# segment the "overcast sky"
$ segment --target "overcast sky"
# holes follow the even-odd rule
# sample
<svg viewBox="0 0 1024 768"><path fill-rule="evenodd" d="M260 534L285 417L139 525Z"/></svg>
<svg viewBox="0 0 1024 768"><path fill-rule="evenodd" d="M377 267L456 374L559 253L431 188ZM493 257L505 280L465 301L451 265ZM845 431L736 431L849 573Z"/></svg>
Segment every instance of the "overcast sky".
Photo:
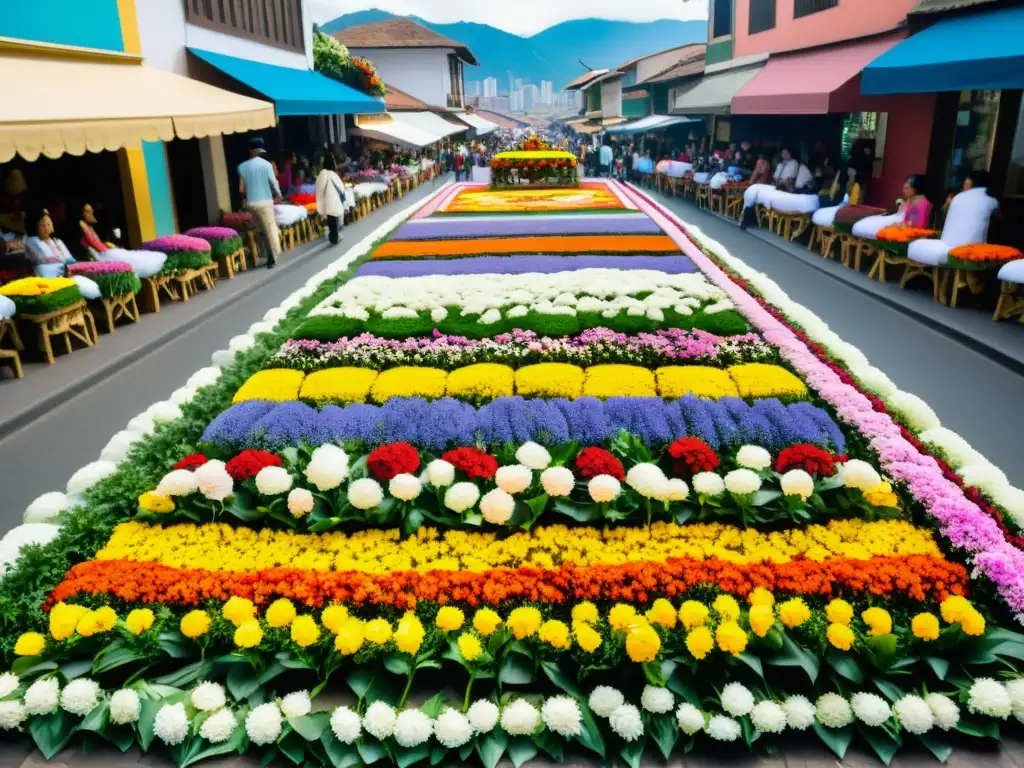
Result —
<svg viewBox="0 0 1024 768"><path fill-rule="evenodd" d="M488 24L516 34L527 36L564 21L577 18L592 17L641 22L669 18L683 20L703 19L707 17L707 0L574 0L308 0L313 22L322 23L343 14L375 8L401 15L415 15L437 23L468 21Z"/></svg>

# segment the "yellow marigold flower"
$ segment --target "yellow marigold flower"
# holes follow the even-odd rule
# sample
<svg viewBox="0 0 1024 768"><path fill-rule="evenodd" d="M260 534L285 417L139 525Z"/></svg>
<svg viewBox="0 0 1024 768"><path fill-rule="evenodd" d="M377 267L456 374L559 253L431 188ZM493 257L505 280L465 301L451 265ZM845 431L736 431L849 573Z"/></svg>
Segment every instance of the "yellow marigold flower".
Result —
<svg viewBox="0 0 1024 768"><path fill-rule="evenodd" d="M650 663L655 661L661 646L661 641L657 632L647 624L629 630L626 637L626 652L631 660L638 663Z"/></svg>
<svg viewBox="0 0 1024 768"><path fill-rule="evenodd" d="M740 398L756 398L786 396L803 398L808 393L805 384L794 374L778 365L759 363L747 363L729 367L728 372L738 388Z"/></svg>
<svg viewBox="0 0 1024 768"><path fill-rule="evenodd" d="M515 373L515 383L516 393L523 397L565 398L574 399L580 396L583 388L584 372L580 367L566 363L543 363L521 367Z"/></svg>
<svg viewBox="0 0 1024 768"><path fill-rule="evenodd" d="M938 638L940 630L938 618L934 614L925 612L914 616L911 622L911 630L915 637L927 641L932 641Z"/></svg>
<svg viewBox="0 0 1024 768"><path fill-rule="evenodd" d="M739 394L736 385L725 370L703 366L667 366L656 369L657 384L660 397L668 399L675 399L691 394L697 397L715 399L728 396L734 397Z"/></svg>
<svg viewBox="0 0 1024 768"><path fill-rule="evenodd" d="M102 631L99 619L94 611L89 611L81 618L76 626L76 633L83 637L90 637Z"/></svg>
<svg viewBox="0 0 1024 768"><path fill-rule="evenodd" d="M292 640L299 646L305 648L315 643L319 639L320 633L320 629L313 617L309 615L300 615L292 622L290 635Z"/></svg>
<svg viewBox="0 0 1024 768"><path fill-rule="evenodd" d="M608 620L611 627L616 630L624 630L630 625L636 622L637 615L634 607L628 604L618 603L611 608L608 616Z"/></svg>
<svg viewBox="0 0 1024 768"><path fill-rule="evenodd" d="M748 597L748 601L751 606L773 606L775 603L774 595L768 590L762 587L757 587L752 591Z"/></svg>
<svg viewBox="0 0 1024 768"><path fill-rule="evenodd" d="M827 639L832 646L840 650L847 651L852 647L855 640L854 632L847 625L838 623L831 623L827 630Z"/></svg>
<svg viewBox="0 0 1024 768"><path fill-rule="evenodd" d="M280 402L289 401L298 399L300 389L306 374L298 370L285 369L270 369L257 372L248 379L236 393L233 399L233 404L249 400L266 400Z"/></svg>
<svg viewBox="0 0 1024 768"><path fill-rule="evenodd" d="M470 633L464 632L458 637L457 644L460 654L465 661L472 662L479 658L483 653L483 649L482 645L477 637Z"/></svg>
<svg viewBox="0 0 1024 768"><path fill-rule="evenodd" d="M265 618L270 627L281 628L289 626L295 618L297 614L296 610L292 602L285 598L279 598L268 607Z"/></svg>
<svg viewBox="0 0 1024 768"><path fill-rule="evenodd" d="M447 375L446 392L449 397L470 400L489 400L504 396L512 396L514 389L514 371L510 366L494 363L478 363L454 370Z"/></svg>
<svg viewBox="0 0 1024 768"><path fill-rule="evenodd" d="M513 610L507 619L506 623L516 639L522 639L532 636L537 633L542 623L542 616L539 610L534 607L520 607Z"/></svg>
<svg viewBox="0 0 1024 768"><path fill-rule="evenodd" d="M447 377L447 372L441 369L425 367L397 367L380 372L370 390L370 399L381 404L392 398L403 397L421 397L429 399L438 399L444 397Z"/></svg>
<svg viewBox="0 0 1024 768"><path fill-rule="evenodd" d="M601 398L621 396L632 397L657 397L655 374L648 369L638 366L615 364L602 364L586 368L582 395Z"/></svg>
<svg viewBox="0 0 1024 768"><path fill-rule="evenodd" d="M591 653L598 649L602 643L602 638L599 632L589 625L583 622L574 623L574 635L577 643L581 649L587 653Z"/></svg>
<svg viewBox="0 0 1024 768"><path fill-rule="evenodd" d="M898 507L898 496L894 493L890 484L886 482L883 482L878 485L863 492L865 498L872 506L879 507Z"/></svg>
<svg viewBox="0 0 1024 768"><path fill-rule="evenodd" d="M419 651L425 635L425 631L422 624L413 612L407 611L399 621L394 637L397 648L402 652L414 655Z"/></svg>
<svg viewBox="0 0 1024 768"><path fill-rule="evenodd" d="M595 624L599 619L599 613L597 608L592 602L584 601L575 605L572 609L571 616L573 623Z"/></svg>
<svg viewBox="0 0 1024 768"><path fill-rule="evenodd" d="M754 634L761 638L765 637L768 632L775 624L775 617L773 607L768 605L758 604L751 607L749 611L749 623Z"/></svg>
<svg viewBox="0 0 1024 768"><path fill-rule="evenodd" d="M154 622L155 618L151 609L133 609L125 619L125 624L129 631L137 636L151 628Z"/></svg>
<svg viewBox="0 0 1024 768"><path fill-rule="evenodd" d="M701 660L705 658L709 652L713 650L715 646L714 638L709 628L705 626L699 626L689 631L686 637L686 646L689 651L696 659Z"/></svg>
<svg viewBox="0 0 1024 768"><path fill-rule="evenodd" d="M973 636L980 636L984 634L986 625L984 617L975 609L971 609L961 617L960 624L963 631L967 634Z"/></svg>
<svg viewBox="0 0 1024 768"><path fill-rule="evenodd" d="M869 635L874 636L880 636L892 633L892 620L890 614L884 609L876 607L872 607L864 611L861 616L869 628Z"/></svg>
<svg viewBox="0 0 1024 768"><path fill-rule="evenodd" d="M183 616L180 623L180 630L186 637L194 639L206 634L209 630L210 624L210 618L207 612L203 610L193 610Z"/></svg>
<svg viewBox="0 0 1024 768"><path fill-rule="evenodd" d="M46 639L42 634L35 632L26 632L19 636L14 648L14 654L18 656L37 656L45 649Z"/></svg>
<svg viewBox="0 0 1024 768"><path fill-rule="evenodd" d="M710 615L709 609L704 604L692 600L688 600L683 603L679 611L679 618L684 627L689 630L705 625Z"/></svg>
<svg viewBox="0 0 1024 768"><path fill-rule="evenodd" d="M235 630L233 638L235 645L240 648L248 649L257 647L262 641L264 632L258 620L252 619L240 624Z"/></svg>
<svg viewBox="0 0 1024 768"><path fill-rule="evenodd" d="M435 621L437 627L443 631L450 632L459 630L463 626L465 619L463 612L459 608L448 606L444 606L439 609Z"/></svg>
<svg viewBox="0 0 1024 768"><path fill-rule="evenodd" d="M49 620L49 627L51 638L60 641L65 640L73 635L81 618L90 611L87 607L60 602L51 609Z"/></svg>
<svg viewBox="0 0 1024 768"><path fill-rule="evenodd" d="M224 604L221 609L223 617L237 627L246 622L255 618L256 614L256 609L251 600L235 596L231 596Z"/></svg>
<svg viewBox="0 0 1024 768"><path fill-rule="evenodd" d="M557 649L565 649L569 647L570 643L570 633L569 628L564 622L556 620L548 620L543 623L539 630L539 639L543 642Z"/></svg>
<svg viewBox="0 0 1024 768"><path fill-rule="evenodd" d="M379 375L375 370L350 367L339 367L319 371L309 374L302 383L299 398L321 404L348 404L365 402L372 386Z"/></svg>
<svg viewBox="0 0 1024 768"><path fill-rule="evenodd" d="M789 628L799 627L810 618L811 614L810 610L804 601L800 598L792 598L779 605L779 617L785 626Z"/></svg>
<svg viewBox="0 0 1024 768"><path fill-rule="evenodd" d="M842 599L834 599L826 605L826 617L832 623L845 625L849 625L853 618L854 610L851 604Z"/></svg>
<svg viewBox="0 0 1024 768"><path fill-rule="evenodd" d="M737 602L731 595L718 595L713 604L713 608L722 619L726 621L737 621L740 615L740 608Z"/></svg>
<svg viewBox="0 0 1024 768"><path fill-rule="evenodd" d="M390 622L383 618L379 618L370 621L365 624L364 631L366 641L374 645L383 645L390 641L393 635L393 630Z"/></svg>
<svg viewBox="0 0 1024 768"><path fill-rule="evenodd" d="M139 507L148 512L164 514L174 511L175 505L171 497L153 492L146 492L139 496L138 501Z"/></svg>
<svg viewBox="0 0 1024 768"><path fill-rule="evenodd" d="M94 612L97 620L100 631L108 631L112 629L116 626L118 619L117 614L114 609L108 606L102 606Z"/></svg>
<svg viewBox="0 0 1024 768"><path fill-rule="evenodd" d="M335 648L343 655L352 655L358 652L362 646L365 640L364 625L362 621L356 618L350 618L340 627L335 640Z"/></svg>
<svg viewBox="0 0 1024 768"><path fill-rule="evenodd" d="M473 625L477 632L486 637L494 633L502 624L502 620L496 612L489 608L483 608L476 611L473 620Z"/></svg>
<svg viewBox="0 0 1024 768"><path fill-rule="evenodd" d="M742 629L736 621L729 620L720 623L716 631L716 640L719 648L734 655L738 655L744 651L747 645L748 639L747 633Z"/></svg>
<svg viewBox="0 0 1024 768"><path fill-rule="evenodd" d="M646 613L646 618L653 624L670 629L674 628L677 622L677 611L667 599L661 598L655 601L652 606Z"/></svg>
<svg viewBox="0 0 1024 768"><path fill-rule="evenodd" d="M349 613L347 607L340 605L331 605L324 609L321 614L321 621L326 628L333 633L337 634L345 623L349 620Z"/></svg>
<svg viewBox="0 0 1024 768"><path fill-rule="evenodd" d="M949 597L941 603L940 610L943 620L951 624L960 622L963 615L969 611L974 609L970 602L965 597L953 595Z"/></svg>

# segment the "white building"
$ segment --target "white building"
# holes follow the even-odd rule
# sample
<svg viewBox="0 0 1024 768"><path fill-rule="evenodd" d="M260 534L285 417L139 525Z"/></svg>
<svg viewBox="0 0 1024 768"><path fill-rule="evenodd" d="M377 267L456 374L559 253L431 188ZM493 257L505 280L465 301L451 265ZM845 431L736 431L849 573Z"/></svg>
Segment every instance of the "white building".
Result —
<svg viewBox="0 0 1024 768"><path fill-rule="evenodd" d="M483 82L483 96L486 98L492 98L497 96L497 79L493 77L488 77Z"/></svg>
<svg viewBox="0 0 1024 768"><path fill-rule="evenodd" d="M540 89L540 100L543 105L551 105L553 102L553 81L543 80L542 79Z"/></svg>
<svg viewBox="0 0 1024 768"><path fill-rule="evenodd" d="M529 112L540 105L540 90L536 85L527 83L522 88L522 111Z"/></svg>

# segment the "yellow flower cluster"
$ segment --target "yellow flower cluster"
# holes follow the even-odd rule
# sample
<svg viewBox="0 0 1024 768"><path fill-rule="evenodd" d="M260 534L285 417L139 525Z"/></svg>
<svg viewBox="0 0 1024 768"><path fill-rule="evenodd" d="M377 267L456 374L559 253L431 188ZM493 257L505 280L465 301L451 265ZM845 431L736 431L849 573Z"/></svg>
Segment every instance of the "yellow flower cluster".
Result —
<svg viewBox="0 0 1024 768"><path fill-rule="evenodd" d="M654 374L648 369L636 366L613 364L605 364L586 368L583 390L583 396L602 398L619 396L642 397L657 397L657 392Z"/></svg>
<svg viewBox="0 0 1024 768"><path fill-rule="evenodd" d="M440 369L423 367L398 367L381 372L373 383L370 392L370 399L377 403L383 403L392 398L403 397L422 397L430 399L437 399L445 396L448 373Z"/></svg>
<svg viewBox="0 0 1024 768"><path fill-rule="evenodd" d="M515 373L515 389L522 397L535 397L575 399L581 395L583 388L584 372L580 367L566 363L541 363L520 368Z"/></svg>
<svg viewBox="0 0 1024 768"><path fill-rule="evenodd" d="M403 539L398 529L305 534L267 529L255 530L218 523L156 526L131 521L117 526L106 546L96 554L96 560L127 560L159 563L170 567L244 571L283 567L322 571L347 570L378 574L404 570L457 570L478 572L497 567L528 565L550 568L566 563L582 565L610 565L641 561L663 562L671 558L718 558L739 564L787 562L798 555L819 562L835 556L863 559L881 555L941 554L930 532L903 520L870 522L852 519L766 533L717 523L681 525L659 521L649 528L585 528L556 525L539 527L502 538L496 533L421 528L415 537Z"/></svg>
<svg viewBox="0 0 1024 768"><path fill-rule="evenodd" d="M285 369L271 369L257 372L246 381L236 393L233 399L234 403L252 400L264 400L281 402L297 399L305 374L300 371Z"/></svg>
<svg viewBox="0 0 1024 768"><path fill-rule="evenodd" d="M76 286L75 280L68 278L45 278L32 276L14 280L0 287L0 295L12 297L35 297L50 294L63 289Z"/></svg>
<svg viewBox="0 0 1024 768"><path fill-rule="evenodd" d="M342 367L313 372L306 377L299 392L299 398L319 403L361 403L365 402L378 375L376 370L353 367Z"/></svg>
<svg viewBox="0 0 1024 768"><path fill-rule="evenodd" d="M163 514L174 511L175 505L172 498L168 496L154 492L146 492L141 494L138 500L139 507L144 511Z"/></svg>
<svg viewBox="0 0 1024 768"><path fill-rule="evenodd" d="M943 620L950 624L958 624L967 635L979 636L984 634L986 623L984 618L965 597L951 596L940 605L940 610Z"/></svg>
<svg viewBox="0 0 1024 768"><path fill-rule="evenodd" d="M737 386L726 370L702 366L670 366L660 368L655 371L659 391L664 398L675 399L690 394L700 397L717 399L728 396L738 396Z"/></svg>
<svg viewBox="0 0 1024 768"><path fill-rule="evenodd" d="M863 492L865 498L873 507L899 507L899 502L898 497L892 488L891 484L887 482L883 482L878 485Z"/></svg>
<svg viewBox="0 0 1024 768"><path fill-rule="evenodd" d="M805 397L807 392L805 384L794 374L779 366L761 363L747 363L733 366L728 370L737 387L741 397L750 398L778 396Z"/></svg>
<svg viewBox="0 0 1024 768"><path fill-rule="evenodd" d="M481 363L464 367L451 372L447 377L446 390L448 396L473 401L489 400L513 394L515 373L510 366L493 363Z"/></svg>

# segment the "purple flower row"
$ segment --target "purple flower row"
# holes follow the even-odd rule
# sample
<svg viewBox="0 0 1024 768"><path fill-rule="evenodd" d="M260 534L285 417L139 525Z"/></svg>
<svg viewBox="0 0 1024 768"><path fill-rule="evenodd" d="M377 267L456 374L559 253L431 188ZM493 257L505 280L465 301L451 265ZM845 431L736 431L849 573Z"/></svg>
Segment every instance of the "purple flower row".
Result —
<svg viewBox="0 0 1024 768"><path fill-rule="evenodd" d="M532 255L528 256L490 256L443 259L375 260L364 264L357 270L355 277L375 276L392 277L415 277L429 275L511 274L541 273L545 274L595 268L641 270L655 270L670 274L692 274L698 270L690 259L676 255L657 256L647 255L622 256L600 255L561 256L557 255Z"/></svg>
<svg viewBox="0 0 1024 768"><path fill-rule="evenodd" d="M745 444L760 445L774 453L795 443L810 443L844 454L845 438L838 426L824 410L806 403L784 404L775 399L758 400L752 405L736 397L711 400L688 396L669 402L656 398L630 398L529 399L505 396L479 407L449 398L429 402L420 398L395 398L380 406L357 404L343 407L327 406L319 411L300 402L249 401L237 404L220 414L206 429L201 440L228 451L250 448L277 450L290 446L357 441L368 448L401 440L436 453L457 446L481 444L493 447L532 440L549 446L574 441L586 446L607 443L623 430L638 436L647 446L660 447L680 437L695 436L703 439L716 449L735 449Z"/></svg>
<svg viewBox="0 0 1024 768"><path fill-rule="evenodd" d="M390 239L404 241L496 237L534 236L548 235L661 234L661 230L649 217L633 215L595 215L510 217L426 219L412 220L401 227Z"/></svg>
<svg viewBox="0 0 1024 768"><path fill-rule="evenodd" d="M191 228L184 233L184 236L210 241L229 239L237 237L238 235L237 231L228 227L212 226L205 226Z"/></svg>
<svg viewBox="0 0 1024 768"><path fill-rule="evenodd" d="M582 365L617 363L654 367L686 360L731 365L736 363L775 361L777 352L754 334L721 337L701 330L667 329L633 335L595 327L573 337L540 337L533 331L517 330L488 339L476 340L434 332L433 337L414 337L403 340L387 339L368 333L331 342L290 339L264 365L269 368L290 368L307 371L346 366L368 367L379 370L402 365L439 367L447 370L476 363L497 363L518 366L542 362L564 362Z"/></svg>

